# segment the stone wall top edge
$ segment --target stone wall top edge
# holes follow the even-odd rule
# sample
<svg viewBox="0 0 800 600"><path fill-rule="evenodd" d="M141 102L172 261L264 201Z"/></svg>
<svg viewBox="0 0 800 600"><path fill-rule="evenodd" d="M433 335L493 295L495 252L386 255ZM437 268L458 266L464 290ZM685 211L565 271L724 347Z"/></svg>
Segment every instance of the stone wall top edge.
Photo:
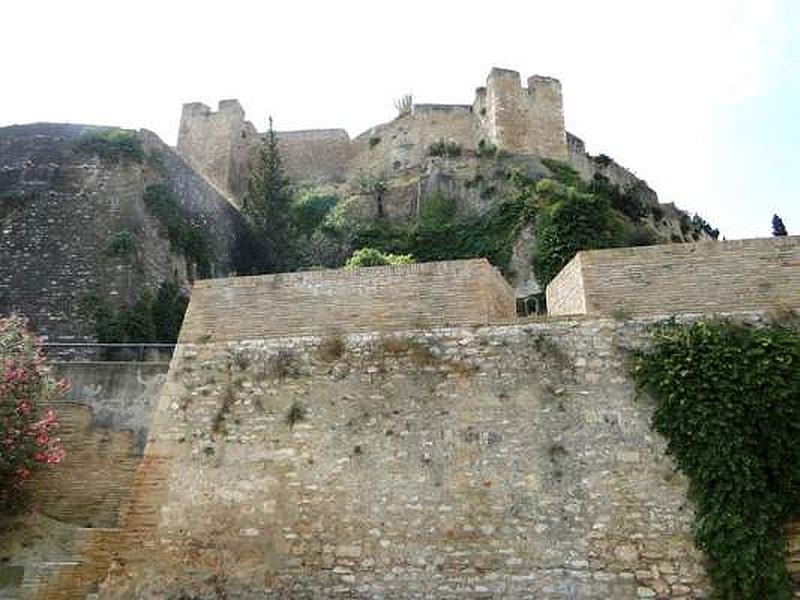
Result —
<svg viewBox="0 0 800 600"><path fill-rule="evenodd" d="M414 104L412 110L413 113L420 112L445 111L455 111L472 112L472 104L451 104L429 103L423 103L421 104Z"/></svg>
<svg viewBox="0 0 800 600"><path fill-rule="evenodd" d="M793 236L783 236L739 239L735 240L704 240L696 242L617 248L613 248L597 250L584 250L577 253L586 264L596 265L605 262L609 257L670 255L675 253L690 254L697 251L712 250L728 251L743 248L756 248L761 247L765 249L772 247L800 248L800 235Z"/></svg>
<svg viewBox="0 0 800 600"><path fill-rule="evenodd" d="M204 289L234 287L259 287L273 282L284 281L321 281L363 279L373 279L384 275L397 276L408 274L425 274L448 273L478 269L484 270L488 268L495 269L485 258L448 261L440 261L402 265L393 265L355 268L356 269L334 269L310 271L305 271L211 279L195 280L194 289Z"/></svg>
<svg viewBox="0 0 800 600"><path fill-rule="evenodd" d="M224 347L234 345L247 345L267 343L278 345L295 344L299 345L318 342L332 335L341 335L344 339L356 341L368 341L388 336L393 337L427 337L432 338L511 334L521 331L563 331L580 328L605 327L646 327L664 322L689 323L702 319L717 318L747 321L761 321L766 311L745 310L714 313L667 313L640 315L632 315L624 320L601 314L528 317L511 321L477 324L467 324L445 325L426 328L360 331L352 332L332 330L315 334L297 335L279 335L238 339L210 340L206 342L186 341L176 344L176 353L181 349L203 347Z"/></svg>
<svg viewBox="0 0 800 600"><path fill-rule="evenodd" d="M337 137L346 138L349 142L350 138L348 132L343 128L319 128L317 129L287 130L288 131L276 131L275 133L278 139L285 138L312 138L316 136L327 135L334 135ZM260 135L264 135L267 132L259 132Z"/></svg>

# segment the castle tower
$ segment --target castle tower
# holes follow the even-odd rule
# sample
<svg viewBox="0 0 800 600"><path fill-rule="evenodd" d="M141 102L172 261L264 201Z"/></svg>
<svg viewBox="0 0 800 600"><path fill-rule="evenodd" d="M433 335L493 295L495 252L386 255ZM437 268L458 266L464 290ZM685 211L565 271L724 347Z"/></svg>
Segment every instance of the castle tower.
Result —
<svg viewBox="0 0 800 600"><path fill-rule="evenodd" d="M219 101L216 113L204 104L198 102L183 104L178 138L177 149L181 156L213 185L230 199L238 198L243 192L243 173L248 172L249 150L257 134L252 124L245 120L245 111L237 99Z"/></svg>
<svg viewBox="0 0 800 600"><path fill-rule="evenodd" d="M567 160L567 147L563 113L563 103L560 83L557 79L536 75L529 78L527 88L522 87L520 74L512 70L493 68L488 76L486 87L478 89L474 106L484 129L487 140L502 149L512 152L562 160Z"/></svg>

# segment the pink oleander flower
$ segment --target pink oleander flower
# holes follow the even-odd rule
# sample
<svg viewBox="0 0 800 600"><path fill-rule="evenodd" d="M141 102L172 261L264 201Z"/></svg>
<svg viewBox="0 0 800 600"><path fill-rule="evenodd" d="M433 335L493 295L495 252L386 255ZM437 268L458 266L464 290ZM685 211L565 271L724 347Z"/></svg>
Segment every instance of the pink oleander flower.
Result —
<svg viewBox="0 0 800 600"><path fill-rule="evenodd" d="M56 412L46 407L64 394L68 387L66 381L52 376L40 347L40 341L29 333L24 320L13 316L8 318L0 318L0 512L13 512L25 509L31 481L36 470L60 463L66 457L60 438L53 435L59 424Z"/></svg>

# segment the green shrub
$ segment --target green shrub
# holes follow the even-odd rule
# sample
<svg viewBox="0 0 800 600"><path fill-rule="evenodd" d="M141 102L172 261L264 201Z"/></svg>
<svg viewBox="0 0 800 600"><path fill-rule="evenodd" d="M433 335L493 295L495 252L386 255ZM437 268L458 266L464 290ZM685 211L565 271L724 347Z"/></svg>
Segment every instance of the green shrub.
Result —
<svg viewBox="0 0 800 600"><path fill-rule="evenodd" d="M78 152L96 155L111 162L118 162L122 159L127 159L142 163L145 157L144 151L141 143L135 132L127 130L115 129L97 129L85 132L74 142L74 147Z"/></svg>
<svg viewBox="0 0 800 600"><path fill-rule="evenodd" d="M35 193L18 191L13 190L10 190L0 193L0 220L15 211L23 208L27 203L35 198Z"/></svg>
<svg viewBox="0 0 800 600"><path fill-rule="evenodd" d="M441 156L453 158L461 155L462 152L461 145L451 140L440 139L429 146L429 156Z"/></svg>
<svg viewBox="0 0 800 600"><path fill-rule="evenodd" d="M123 229L111 233L106 240L105 253L110 256L114 256L118 257L122 256L127 257L133 255L136 250L136 239L134 235L130 230Z"/></svg>
<svg viewBox="0 0 800 600"><path fill-rule="evenodd" d="M609 165L613 163L613 159L605 154L601 154L592 157L593 162L597 165L602 168L608 167Z"/></svg>
<svg viewBox="0 0 800 600"><path fill-rule="evenodd" d="M418 221L420 227L430 229L443 227L455 221L457 214L457 206L455 201L450 197L444 195L440 192L436 192L424 200L419 216Z"/></svg>
<svg viewBox="0 0 800 600"><path fill-rule="evenodd" d="M555 180L567 186L574 187L579 190L583 184L579 174L576 170L566 163L561 161L550 159L541 159L542 164L552 173Z"/></svg>
<svg viewBox="0 0 800 600"><path fill-rule="evenodd" d="M588 188L591 193L607 198L613 208L625 215L636 224L645 218L651 212L647 205L643 202L632 192L624 192L620 191L619 186L610 182L608 178L600 174L595 174Z"/></svg>
<svg viewBox="0 0 800 600"><path fill-rule="evenodd" d="M182 252L186 257L196 268L198 277L207 277L211 275L211 267L213 260L213 252L201 227L185 220L172 193L167 186L160 184L146 186L143 198L148 211L157 219L165 230L173 250Z"/></svg>
<svg viewBox="0 0 800 600"><path fill-rule="evenodd" d="M697 232L703 232L713 239L718 239L720 233L718 229L713 228L706 220L696 213L692 218L692 225L693 229Z"/></svg>
<svg viewBox="0 0 800 600"><path fill-rule="evenodd" d="M369 267L376 266L397 265L412 264L415 262L412 256L408 254L386 254L373 248L362 248L355 251L347 261L345 265L346 268Z"/></svg>
<svg viewBox="0 0 800 600"><path fill-rule="evenodd" d="M609 204L606 198L578 192L568 189L561 197L540 213L537 222L537 233L535 270L538 280L542 286L546 286L555 276L574 256L578 251L613 247L623 245L624 235L621 221L612 212Z"/></svg>
<svg viewBox="0 0 800 600"><path fill-rule="evenodd" d="M304 194L292 200L292 218L295 230L300 234L310 236L316 228L320 226L327 216L334 208L337 204L338 200L336 196L331 194L320 194L312 191Z"/></svg>
<svg viewBox="0 0 800 600"><path fill-rule="evenodd" d="M800 516L800 381L800 332L779 325L759 328L717 319L687 325L665 323L652 330L652 348L634 355L633 372L639 388L648 391L657 403L651 427L667 439L667 452L672 456L678 469L689 477L689 496L695 504L694 541L709 558L707 571L713 583L717 597L732 600L790 600L793 596L785 559L786 543L781 529L787 521Z"/></svg>
<svg viewBox="0 0 800 600"><path fill-rule="evenodd" d="M80 313L93 318L95 326L95 335L99 343L174 343L177 339L185 311L189 300L174 283L163 281L159 287L155 297L149 289L141 290L132 306L119 307L95 294L90 294L81 299Z"/></svg>
<svg viewBox="0 0 800 600"><path fill-rule="evenodd" d="M381 137L379 136L370 136L369 140L368 141L369 147L372 148L378 145L381 141Z"/></svg>
<svg viewBox="0 0 800 600"><path fill-rule="evenodd" d="M482 158L494 158L497 154L498 149L496 145L493 144L482 139L478 142L477 155Z"/></svg>

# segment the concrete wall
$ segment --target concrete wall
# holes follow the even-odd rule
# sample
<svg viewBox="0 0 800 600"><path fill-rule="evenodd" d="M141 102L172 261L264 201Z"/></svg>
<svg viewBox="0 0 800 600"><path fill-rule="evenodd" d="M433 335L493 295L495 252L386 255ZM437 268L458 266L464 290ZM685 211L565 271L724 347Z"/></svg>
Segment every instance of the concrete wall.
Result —
<svg viewBox="0 0 800 600"><path fill-rule="evenodd" d="M275 336L291 336L345 331L349 332L428 327L439 323L476 324L506 321L515 317L514 292L491 265L484 259L396 266L293 273L196 282L179 338L185 343L207 340L217 341Z"/></svg>
<svg viewBox="0 0 800 600"><path fill-rule="evenodd" d="M68 396L54 406L61 424L58 433L66 452L65 460L56 467L38 472L32 484L34 511L17 519L0 519L0 598L71 600L86 597L105 578L115 552L124 544L120 523L128 515L137 468L141 461L151 417L168 369L167 363L54 363L57 374L68 379L71 387Z"/></svg>
<svg viewBox="0 0 800 600"><path fill-rule="evenodd" d="M465 328L439 328L420 333L342 335L335 353L327 336L181 345L176 353L139 474L120 563L101 589L100 598L144 598L221 593L240 598L282 597L489 598L698 598L708 591L700 556L692 545L685 482L674 474L662 441L649 431L650 404L635 397L619 347L637 343L640 327L604 320Z"/></svg>
<svg viewBox="0 0 800 600"><path fill-rule="evenodd" d="M574 261L580 261L581 281L571 275L577 267L569 263L547 288L547 302L551 314L577 314L607 315L617 312L633 315L746 311L772 307L800 308L800 236L715 242L714 241L580 252ZM573 299L583 295L583 305Z"/></svg>

